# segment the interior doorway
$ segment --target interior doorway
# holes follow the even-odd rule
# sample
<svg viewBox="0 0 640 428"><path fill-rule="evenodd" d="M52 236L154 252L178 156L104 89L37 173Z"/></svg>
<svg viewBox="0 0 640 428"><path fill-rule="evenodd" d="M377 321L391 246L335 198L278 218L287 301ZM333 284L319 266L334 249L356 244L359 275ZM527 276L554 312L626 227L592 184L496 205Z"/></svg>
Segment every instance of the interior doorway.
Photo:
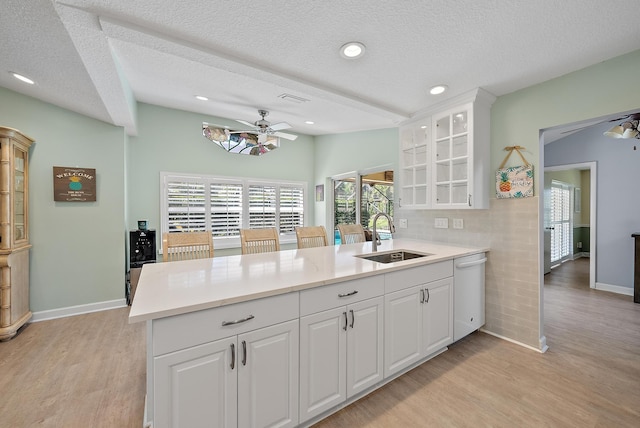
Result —
<svg viewBox="0 0 640 428"><path fill-rule="evenodd" d="M549 167L544 167L543 229L543 274L549 273L553 267L576 256L581 256L589 257L589 288L596 288L596 267L597 249L596 242L597 230L596 213L597 189L597 162L590 162ZM564 211L555 220L552 211L554 194L564 200L558 201ZM563 172L565 176L576 176L580 177L579 181L568 179L556 181L555 187L553 177L562 177ZM553 244L554 238L561 247L558 254L553 254ZM555 231L557 226L564 229ZM566 182L573 181L572 185Z"/></svg>

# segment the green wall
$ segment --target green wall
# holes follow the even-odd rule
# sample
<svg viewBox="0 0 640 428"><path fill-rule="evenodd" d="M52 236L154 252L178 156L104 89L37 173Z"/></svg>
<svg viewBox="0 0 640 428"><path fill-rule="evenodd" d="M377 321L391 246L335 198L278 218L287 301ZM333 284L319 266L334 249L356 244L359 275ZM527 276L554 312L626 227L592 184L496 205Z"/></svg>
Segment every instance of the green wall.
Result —
<svg viewBox="0 0 640 428"><path fill-rule="evenodd" d="M32 244L30 268L30 294L31 308L34 312L86 304L123 299L125 250L124 243L125 188L124 183L124 145L126 140L123 129L109 125L43 102L0 88L0 125L17 129L36 140L30 151L29 204L30 240ZM96 168L97 202L53 202L53 166Z"/></svg>
<svg viewBox="0 0 640 428"><path fill-rule="evenodd" d="M128 217L127 226L129 230L137 229L137 219L145 219L149 221L149 228L160 230L160 172L191 173L197 174L302 181L308 184L307 196L310 203L307 213L309 224L313 224L314 177L313 172L314 141L312 136L300 135L295 141L281 140L281 148L262 156L247 156L229 153L202 136L202 122L236 126L238 122L145 104L138 104L138 136L130 138L128 170ZM216 252L221 255L227 252Z"/></svg>
<svg viewBox="0 0 640 428"><path fill-rule="evenodd" d="M638 76L640 72L640 50L633 52L557 78L499 97L493 105L491 113L491 171L495 171L505 156L504 147L518 145L526 147L525 156L534 166L535 184L535 194L539 195L541 170L543 163L540 153L540 130L638 108L640 104L640 88L638 84ZM494 178L492 174L488 179L492 187Z"/></svg>
<svg viewBox="0 0 640 428"><path fill-rule="evenodd" d="M397 170L399 133L398 128L385 129L319 136L315 137L315 184L325 184L325 202L315 202L315 224L324 225L329 232L333 227L329 218L331 213L327 212L327 206L333 194L331 184L330 177L341 174L375 168Z"/></svg>

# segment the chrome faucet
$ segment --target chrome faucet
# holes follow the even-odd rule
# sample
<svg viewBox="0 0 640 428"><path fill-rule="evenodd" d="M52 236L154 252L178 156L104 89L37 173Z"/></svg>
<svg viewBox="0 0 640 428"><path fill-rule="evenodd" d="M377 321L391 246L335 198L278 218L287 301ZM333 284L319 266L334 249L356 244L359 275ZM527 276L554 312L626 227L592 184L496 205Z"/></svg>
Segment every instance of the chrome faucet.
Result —
<svg viewBox="0 0 640 428"><path fill-rule="evenodd" d="M388 219L389 227L391 233L395 233L395 227L391 218L389 215L383 212L380 212L375 215L373 219L372 242L372 251L375 252L377 251L377 246L381 244L380 240L378 239L377 228L377 221L380 216L384 216Z"/></svg>

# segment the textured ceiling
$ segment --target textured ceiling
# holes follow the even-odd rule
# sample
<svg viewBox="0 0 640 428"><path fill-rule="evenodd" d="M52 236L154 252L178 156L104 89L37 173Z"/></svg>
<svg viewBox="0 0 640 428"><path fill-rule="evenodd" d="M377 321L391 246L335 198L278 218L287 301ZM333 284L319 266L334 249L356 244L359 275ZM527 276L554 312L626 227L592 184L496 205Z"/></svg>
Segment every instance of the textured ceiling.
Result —
<svg viewBox="0 0 640 428"><path fill-rule="evenodd" d="M316 135L392 127L445 99L481 87L498 96L574 71L640 48L640 9L637 0L534 0L524 1L430 0L356 0L292 1L154 0L2 0L0 18L0 86L37 98L106 122L125 127L129 134L136 135L136 101L226 118L256 121L259 107L270 111L269 121L291 123L293 132ZM365 57L348 61L338 54L339 46L354 39L366 45ZM449 85L449 91L439 97L428 94L428 88L440 82ZM10 70L33 78L37 84L29 87L12 78ZM285 92L310 101L295 103L277 98ZM211 98L206 102L195 100L195 94Z"/></svg>

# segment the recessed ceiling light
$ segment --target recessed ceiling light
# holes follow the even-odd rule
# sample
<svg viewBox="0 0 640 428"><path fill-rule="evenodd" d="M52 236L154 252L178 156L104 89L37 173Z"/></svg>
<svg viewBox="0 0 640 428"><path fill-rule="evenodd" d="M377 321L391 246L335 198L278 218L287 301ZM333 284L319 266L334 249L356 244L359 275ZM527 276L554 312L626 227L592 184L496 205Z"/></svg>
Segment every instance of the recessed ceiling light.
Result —
<svg viewBox="0 0 640 428"><path fill-rule="evenodd" d="M18 73L12 72L10 72L15 78L21 81L32 85L36 83L31 79L25 76Z"/></svg>
<svg viewBox="0 0 640 428"><path fill-rule="evenodd" d="M433 95L438 95L443 93L447 90L448 86L446 85L436 85L430 89L430 93Z"/></svg>
<svg viewBox="0 0 640 428"><path fill-rule="evenodd" d="M354 59L359 57L363 55L365 50L364 44L357 42L350 42L343 45L340 49L340 53L342 57L349 59Z"/></svg>
<svg viewBox="0 0 640 428"><path fill-rule="evenodd" d="M316 123L313 121L305 121L305 124L312 125Z"/></svg>
<svg viewBox="0 0 640 428"><path fill-rule="evenodd" d="M207 101L210 99L204 96L196 95L195 98L202 101Z"/></svg>

